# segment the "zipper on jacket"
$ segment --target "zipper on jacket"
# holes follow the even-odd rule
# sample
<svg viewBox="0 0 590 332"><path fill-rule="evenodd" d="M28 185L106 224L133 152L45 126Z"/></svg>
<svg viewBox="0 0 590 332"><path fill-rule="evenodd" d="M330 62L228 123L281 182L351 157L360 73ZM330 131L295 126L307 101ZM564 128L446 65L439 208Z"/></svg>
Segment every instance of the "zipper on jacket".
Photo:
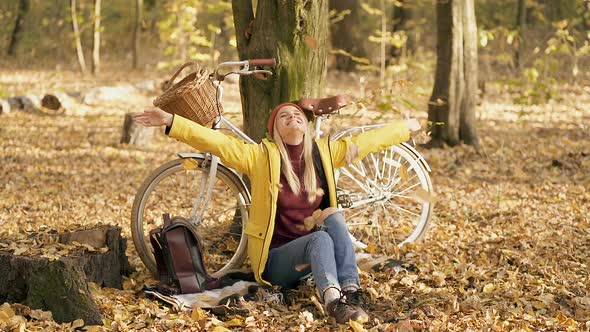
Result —
<svg viewBox="0 0 590 332"><path fill-rule="evenodd" d="M273 180L272 176L272 172L271 157L269 148L267 147L265 143L263 143L263 145L267 151L268 157L269 172L269 176L271 184L271 204L277 204L274 202L272 202L274 193L274 189L272 186L272 180ZM258 265L260 271L260 268L264 252L266 246L265 244L271 222L272 216L272 210L269 216L269 219L263 240L263 245L261 254L259 259L259 263ZM260 273L260 279L263 280L262 278L262 274L263 274L266 267L264 266L262 269L262 273ZM276 205L275 207L275 212L276 210ZM258 270L257 273L259 272Z"/></svg>
<svg viewBox="0 0 590 332"><path fill-rule="evenodd" d="M333 160L332 158L330 142L331 142L330 136L328 136L328 141L327 139L329 153L331 170L333 177L334 193L336 204L335 208L336 207L338 207L338 202L337 187L335 175L334 170Z"/></svg>

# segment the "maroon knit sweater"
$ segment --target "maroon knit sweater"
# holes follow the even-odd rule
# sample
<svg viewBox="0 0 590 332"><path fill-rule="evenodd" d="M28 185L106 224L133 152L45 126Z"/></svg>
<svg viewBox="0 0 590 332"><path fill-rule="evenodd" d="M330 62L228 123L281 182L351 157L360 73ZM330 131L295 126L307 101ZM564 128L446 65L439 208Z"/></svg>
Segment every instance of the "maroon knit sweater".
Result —
<svg viewBox="0 0 590 332"><path fill-rule="evenodd" d="M270 247L271 249L278 247L304 235L311 233L311 231L301 230L295 225L303 225L303 221L305 217L311 216L314 211L320 207L322 197L317 197L313 203L309 203L307 192L301 192L300 195L295 195L291 189L284 175L281 172L281 189L278 194L277 209L274 232ZM301 184L303 184L304 163L303 154L303 143L296 145L290 145L286 144L287 150L295 173L298 177ZM318 187L320 182L318 177Z"/></svg>

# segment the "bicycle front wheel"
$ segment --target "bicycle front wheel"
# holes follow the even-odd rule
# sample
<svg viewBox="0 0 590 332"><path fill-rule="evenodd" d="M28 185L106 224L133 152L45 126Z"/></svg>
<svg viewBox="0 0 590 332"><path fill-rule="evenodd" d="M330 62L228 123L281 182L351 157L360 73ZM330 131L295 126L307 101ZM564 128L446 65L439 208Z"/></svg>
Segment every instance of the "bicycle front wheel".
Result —
<svg viewBox="0 0 590 332"><path fill-rule="evenodd" d="M350 234L357 248L364 249L373 253L390 253L393 249L391 245L401 246L405 243L416 241L424 235L432 214L433 204L431 199L433 189L431 180L427 170L421 162L409 148L401 144L392 146L367 156L362 160L343 167L337 170L337 193L340 206L348 209L346 216Z"/></svg>
<svg viewBox="0 0 590 332"><path fill-rule="evenodd" d="M131 226L134 245L142 262L156 276L157 269L149 238L149 230L163 226L163 214L168 213L172 216L188 218L204 241L204 257L208 272L214 276L219 276L229 269L240 267L246 258L246 237L242 237L242 231L247 221L250 202L250 195L237 175L221 164L217 164L217 171L213 180L212 190L209 202L204 202L205 193L202 188L207 188L210 171L210 163L201 156L172 160L156 169L145 181L136 195L132 209Z"/></svg>

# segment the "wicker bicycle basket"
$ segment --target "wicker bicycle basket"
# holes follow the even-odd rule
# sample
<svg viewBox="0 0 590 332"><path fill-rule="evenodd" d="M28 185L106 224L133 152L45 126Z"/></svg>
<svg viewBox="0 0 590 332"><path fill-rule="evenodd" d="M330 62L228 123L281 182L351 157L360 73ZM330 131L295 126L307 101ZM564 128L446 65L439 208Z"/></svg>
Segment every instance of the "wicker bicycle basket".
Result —
<svg viewBox="0 0 590 332"><path fill-rule="evenodd" d="M222 106L217 100L216 88L204 69L200 69L195 62L188 62L181 66L167 83L164 87L164 93L154 100L153 105L160 108L166 112L179 115L205 126L210 126L217 116L224 112ZM197 69L189 74L177 83L173 84L175 79L180 72L188 66L195 66Z"/></svg>

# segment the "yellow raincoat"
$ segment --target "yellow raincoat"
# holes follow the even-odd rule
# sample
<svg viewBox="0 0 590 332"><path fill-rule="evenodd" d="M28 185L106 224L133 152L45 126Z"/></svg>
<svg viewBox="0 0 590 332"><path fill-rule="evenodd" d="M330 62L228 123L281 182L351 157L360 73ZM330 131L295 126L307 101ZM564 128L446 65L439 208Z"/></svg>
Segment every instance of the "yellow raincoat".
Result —
<svg viewBox="0 0 590 332"><path fill-rule="evenodd" d="M268 258L269 248L273 234L280 180L280 153L275 143L264 138L261 144L250 144L212 129L206 128L175 114L169 136L187 144L201 151L210 152L218 156L225 165L245 174L250 178L252 199L250 210L250 217L245 231L248 236L247 252L257 281L263 285L271 284L261 278ZM344 165L347 151L350 144L355 144L358 149L358 157L363 158L368 154L410 139L406 121L401 120L381 128L362 133L354 137L349 137L330 142L328 138L322 138L316 141L318 146L327 182L330 202L330 206L336 207L337 203L333 170Z"/></svg>

